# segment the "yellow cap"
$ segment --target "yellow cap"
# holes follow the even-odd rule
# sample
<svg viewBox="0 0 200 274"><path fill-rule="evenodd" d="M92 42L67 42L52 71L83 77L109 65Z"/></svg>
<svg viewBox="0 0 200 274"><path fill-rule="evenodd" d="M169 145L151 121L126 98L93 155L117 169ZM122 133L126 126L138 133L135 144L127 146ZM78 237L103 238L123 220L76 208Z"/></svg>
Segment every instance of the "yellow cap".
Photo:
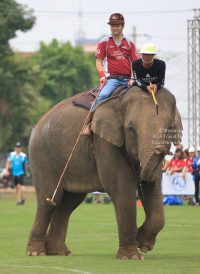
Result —
<svg viewBox="0 0 200 274"><path fill-rule="evenodd" d="M143 45L140 52L138 53L147 54L156 54L156 49L154 45L149 43L147 43Z"/></svg>

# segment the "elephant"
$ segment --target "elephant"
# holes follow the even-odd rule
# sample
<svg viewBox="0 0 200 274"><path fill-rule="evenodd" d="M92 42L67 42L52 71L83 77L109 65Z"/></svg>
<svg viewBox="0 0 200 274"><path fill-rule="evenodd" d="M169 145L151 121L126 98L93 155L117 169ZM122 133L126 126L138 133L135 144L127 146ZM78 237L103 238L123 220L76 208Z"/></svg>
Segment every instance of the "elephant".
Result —
<svg viewBox="0 0 200 274"><path fill-rule="evenodd" d="M119 248L116 255L116 259L126 259L143 260L144 256L141 252L145 253L152 250L155 244L157 234L164 228L164 212L162 200L161 181L162 174L161 170L164 157L169 153L171 144L178 145L181 141L183 129L175 98L167 89L162 88L157 91L156 96L159 106L158 115L151 94L133 85L128 91L121 95L106 99L98 104L94 114L92 123L94 155L91 148L90 137L82 135L73 154L54 199L56 206L51 205L45 198L51 198L88 113L86 109L74 106L72 102L65 104L69 99L62 101L60 106L45 114L36 126L30 137L29 148L29 157L37 199L37 210L35 220L29 238L26 251L27 255L62 255L71 256L71 252L65 244L69 219L71 214L84 200L87 194L96 191L108 193L112 200L115 208L119 240ZM137 228L136 219L136 194L137 188L146 216L143 224Z"/></svg>

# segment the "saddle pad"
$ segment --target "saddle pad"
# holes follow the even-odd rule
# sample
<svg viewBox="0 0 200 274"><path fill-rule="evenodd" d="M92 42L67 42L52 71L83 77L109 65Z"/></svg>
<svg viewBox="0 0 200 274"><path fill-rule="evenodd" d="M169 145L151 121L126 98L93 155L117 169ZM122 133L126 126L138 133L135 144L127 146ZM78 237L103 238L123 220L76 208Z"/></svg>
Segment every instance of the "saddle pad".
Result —
<svg viewBox="0 0 200 274"><path fill-rule="evenodd" d="M95 87L85 93L80 97L72 101L75 106L81 107L88 110L90 109L92 104L96 97L99 91L100 87L98 86ZM122 93L128 86L127 85L123 85L121 86L116 88L109 97L113 97Z"/></svg>

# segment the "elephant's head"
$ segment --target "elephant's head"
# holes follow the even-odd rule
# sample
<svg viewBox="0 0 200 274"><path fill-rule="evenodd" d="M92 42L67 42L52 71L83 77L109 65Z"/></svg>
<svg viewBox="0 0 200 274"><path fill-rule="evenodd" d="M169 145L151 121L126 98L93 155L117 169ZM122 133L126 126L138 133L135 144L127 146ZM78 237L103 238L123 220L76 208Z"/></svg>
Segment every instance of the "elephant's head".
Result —
<svg viewBox="0 0 200 274"><path fill-rule="evenodd" d="M177 146L181 142L182 134L182 125L180 115L176 107L176 101L173 95L168 90L164 89L157 91L156 96L159 105L158 116L156 112L156 107L150 93L143 92L139 87L133 87L123 96L119 96L107 99L100 103L96 109L92 125L93 132L109 142L119 147L124 145L127 153L132 162L140 162L142 167L141 172L141 179L145 181L159 181L161 174L161 167L163 158L169 151L172 143Z"/></svg>

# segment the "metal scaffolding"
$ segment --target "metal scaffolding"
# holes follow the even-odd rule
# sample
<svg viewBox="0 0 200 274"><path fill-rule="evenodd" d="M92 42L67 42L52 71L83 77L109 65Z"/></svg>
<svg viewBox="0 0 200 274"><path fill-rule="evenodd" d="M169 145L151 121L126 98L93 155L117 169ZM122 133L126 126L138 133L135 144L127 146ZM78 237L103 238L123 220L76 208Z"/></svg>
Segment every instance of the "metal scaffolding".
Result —
<svg viewBox="0 0 200 274"><path fill-rule="evenodd" d="M189 147L194 145L195 149L200 143L200 9L194 9L194 17L192 20L188 20L188 143Z"/></svg>

